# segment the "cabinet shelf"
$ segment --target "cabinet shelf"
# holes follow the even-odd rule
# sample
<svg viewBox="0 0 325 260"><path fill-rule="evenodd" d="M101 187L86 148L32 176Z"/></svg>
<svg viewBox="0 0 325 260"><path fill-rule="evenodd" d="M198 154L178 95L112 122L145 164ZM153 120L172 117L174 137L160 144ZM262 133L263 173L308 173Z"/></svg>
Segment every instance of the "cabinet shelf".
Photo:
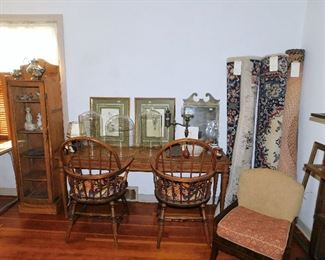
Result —
<svg viewBox="0 0 325 260"><path fill-rule="evenodd" d="M38 181L42 182L41 181L45 182L47 181L46 172L47 171L38 170L34 170L36 171L31 171L23 177L24 181Z"/></svg>
<svg viewBox="0 0 325 260"><path fill-rule="evenodd" d="M37 130L29 131L24 129L20 129L16 132L18 132L18 134L43 134L43 130Z"/></svg>
<svg viewBox="0 0 325 260"><path fill-rule="evenodd" d="M31 149L30 149L22 153L21 156L25 158L36 159L43 159L45 157L44 153L44 149L42 148L33 148Z"/></svg>
<svg viewBox="0 0 325 260"><path fill-rule="evenodd" d="M39 99L27 100L22 100L16 99L15 102L18 103L40 103L40 100Z"/></svg>
<svg viewBox="0 0 325 260"><path fill-rule="evenodd" d="M26 201L41 200L47 200L48 198L48 194L46 190L34 190L32 191L31 191L25 194L25 196L24 196Z"/></svg>
<svg viewBox="0 0 325 260"><path fill-rule="evenodd" d="M23 156L21 157L32 159L43 159L46 157L43 155L29 155L25 153L21 155Z"/></svg>

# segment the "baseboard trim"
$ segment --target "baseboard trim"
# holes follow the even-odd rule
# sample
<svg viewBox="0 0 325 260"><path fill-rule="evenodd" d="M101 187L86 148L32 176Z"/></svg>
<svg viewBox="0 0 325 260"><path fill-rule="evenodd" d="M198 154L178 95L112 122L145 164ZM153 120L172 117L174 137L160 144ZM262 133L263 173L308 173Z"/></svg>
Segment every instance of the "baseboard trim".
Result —
<svg viewBox="0 0 325 260"><path fill-rule="evenodd" d="M16 188L0 188L0 195L7 196L17 196L17 192Z"/></svg>
<svg viewBox="0 0 325 260"><path fill-rule="evenodd" d="M154 196L156 195L146 194L139 194L138 196L138 200L139 202L150 203L156 203L157 201L156 197Z"/></svg>

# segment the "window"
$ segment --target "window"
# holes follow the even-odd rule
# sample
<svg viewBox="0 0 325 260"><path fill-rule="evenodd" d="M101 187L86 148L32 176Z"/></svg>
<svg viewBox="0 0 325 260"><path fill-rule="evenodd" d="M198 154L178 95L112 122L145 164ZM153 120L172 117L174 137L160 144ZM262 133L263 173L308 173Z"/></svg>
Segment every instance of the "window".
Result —
<svg viewBox="0 0 325 260"><path fill-rule="evenodd" d="M4 73L0 73L0 141L9 139L8 128L7 123L5 110L4 103L4 94L5 76L6 74Z"/></svg>
<svg viewBox="0 0 325 260"><path fill-rule="evenodd" d="M8 139L8 129L5 108L4 99L5 75L7 75L15 69L19 69L21 65L29 63L33 58L41 58L52 64L62 66L63 57L62 28L62 17L54 15L44 16L29 16L3 15L0 24L0 79L0 139ZM63 78L62 72L60 77Z"/></svg>

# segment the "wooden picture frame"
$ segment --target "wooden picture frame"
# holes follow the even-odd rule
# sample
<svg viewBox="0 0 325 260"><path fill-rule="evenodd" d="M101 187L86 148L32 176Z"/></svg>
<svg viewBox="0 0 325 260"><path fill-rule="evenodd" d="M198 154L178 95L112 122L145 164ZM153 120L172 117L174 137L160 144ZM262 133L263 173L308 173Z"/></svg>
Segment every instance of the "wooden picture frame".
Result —
<svg viewBox="0 0 325 260"><path fill-rule="evenodd" d="M106 133L106 125L109 120L114 116L118 115L128 117L130 116L130 98L126 97L90 97L90 110L96 112L100 114L102 118L100 125L100 129L99 133L101 139L107 142L114 144L123 143L123 145L129 145L129 139L128 137L129 133L123 132L125 133Z"/></svg>
<svg viewBox="0 0 325 260"><path fill-rule="evenodd" d="M175 136L174 127L165 128L165 110L170 109L172 121L176 120L175 119L175 98L143 98L135 97L135 112L136 142L137 145L146 146L155 146L164 144L174 139ZM148 120L144 120L144 115L147 111L153 111L154 113L158 112L161 115L159 124L156 125L161 128L161 136L158 134L159 130L151 131L150 135L147 134L148 126L152 125L152 122Z"/></svg>

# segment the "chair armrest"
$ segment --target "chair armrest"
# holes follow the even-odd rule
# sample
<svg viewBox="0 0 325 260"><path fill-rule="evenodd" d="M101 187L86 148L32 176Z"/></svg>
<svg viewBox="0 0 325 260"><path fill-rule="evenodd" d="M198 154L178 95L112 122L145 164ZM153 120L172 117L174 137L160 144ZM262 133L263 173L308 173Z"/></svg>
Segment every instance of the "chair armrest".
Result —
<svg viewBox="0 0 325 260"><path fill-rule="evenodd" d="M91 175L83 175L74 173L69 167L63 166L64 173L67 174L76 179L83 180L97 180L109 178L120 175L121 174L124 172L126 172L126 177L128 173L128 168L129 168L134 159L133 157L130 157L121 168L116 170L113 172L109 172L101 174Z"/></svg>
<svg viewBox="0 0 325 260"><path fill-rule="evenodd" d="M128 159L124 165L122 165L121 170L126 171L128 171L128 169L133 161L134 161L134 157L132 157Z"/></svg>
<svg viewBox="0 0 325 260"><path fill-rule="evenodd" d="M153 173L163 179L170 180L168 181L175 182L191 183L198 182L202 182L210 179L214 177L216 173L214 170L211 170L204 175L191 178L184 177L172 176L165 174L161 171L157 169L152 165L151 164Z"/></svg>
<svg viewBox="0 0 325 260"><path fill-rule="evenodd" d="M129 169L130 166L134 159L134 157L130 157L132 158L129 158L126 162L121 168L118 172L117 175L118 175L124 172L126 173L124 177L125 181L126 180L128 175Z"/></svg>

